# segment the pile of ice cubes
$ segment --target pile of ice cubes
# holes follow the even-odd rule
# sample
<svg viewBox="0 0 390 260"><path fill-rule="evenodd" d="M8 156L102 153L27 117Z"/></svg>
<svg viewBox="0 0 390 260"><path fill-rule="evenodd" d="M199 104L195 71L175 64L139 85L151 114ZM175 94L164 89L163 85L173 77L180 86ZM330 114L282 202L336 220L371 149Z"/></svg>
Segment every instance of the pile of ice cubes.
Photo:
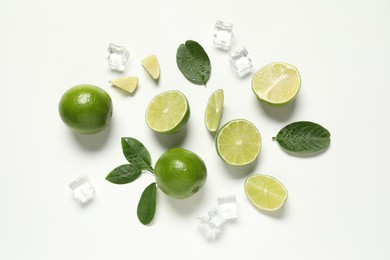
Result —
<svg viewBox="0 0 390 260"><path fill-rule="evenodd" d="M252 60L245 46L237 49L230 53L230 61L233 67L239 76L242 77L250 73L252 69ZM232 44L233 34L233 24L221 21L218 20L215 25L214 32L214 45L219 48L225 50L229 50Z"/></svg>
<svg viewBox="0 0 390 260"><path fill-rule="evenodd" d="M230 195L223 197L219 197L217 201L217 206L212 207L210 210L199 217L198 218L199 227L206 238L211 239L215 239L222 229L223 225L227 222L238 218L238 209L235 195Z"/></svg>

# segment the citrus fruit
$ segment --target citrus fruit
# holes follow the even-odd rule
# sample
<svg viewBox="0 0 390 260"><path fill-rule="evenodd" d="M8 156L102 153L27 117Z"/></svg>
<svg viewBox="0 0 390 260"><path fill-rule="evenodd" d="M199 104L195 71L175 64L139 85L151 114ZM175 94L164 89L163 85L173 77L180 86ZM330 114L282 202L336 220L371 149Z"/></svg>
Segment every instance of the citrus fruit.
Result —
<svg viewBox="0 0 390 260"><path fill-rule="evenodd" d="M216 146L218 154L225 162L231 165L240 166L246 165L252 163L258 156L260 152L261 148L261 137L259 132L255 126L250 122L244 119L236 119L231 121L230 121L220 128L221 129L217 132L216 141Z"/></svg>
<svg viewBox="0 0 390 260"><path fill-rule="evenodd" d="M254 175L247 178L244 185L245 190L246 194L249 199L257 208L268 211L273 211L277 210L283 206L288 197L288 193L285 187L279 181L272 177L267 175Z"/></svg>
<svg viewBox="0 0 390 260"><path fill-rule="evenodd" d="M204 119L207 129L211 132L216 132L218 129L222 115L223 110L224 94L223 90L222 89L218 89L210 95L206 108Z"/></svg>
<svg viewBox="0 0 390 260"><path fill-rule="evenodd" d="M75 132L82 134L92 134L100 132L108 126L111 120L113 110L111 98L106 91L96 86L87 84L81 84L73 87L66 91L61 98L59 104L59 111L62 121Z"/></svg>
<svg viewBox="0 0 390 260"><path fill-rule="evenodd" d="M156 56L154 55L150 55L142 60L141 63L142 65L145 69L152 77L155 81L156 80L159 78L160 72L160 68L159 63Z"/></svg>
<svg viewBox="0 0 390 260"><path fill-rule="evenodd" d="M186 124L189 118L190 112L190 108L186 97L181 92L174 90L170 91L164 92L155 97L150 103L147 108L146 113L146 121L148 126L155 131L161 133L175 133L182 129Z"/></svg>
<svg viewBox="0 0 390 260"><path fill-rule="evenodd" d="M182 199L189 197L196 193L205 183L207 176L207 169L202 159L194 153L188 150L180 148L172 148L162 154L156 163L155 168L155 173L157 185L164 193L173 198Z"/></svg>
<svg viewBox="0 0 390 260"><path fill-rule="evenodd" d="M276 106L281 106L286 104L293 100L299 91L301 83L300 75L296 67L292 65L285 63L277 62L279 63L272 63L265 66L258 70L254 75L252 81L252 89L260 101L263 101Z"/></svg>
<svg viewBox="0 0 390 260"><path fill-rule="evenodd" d="M138 78L136 77L123 77L112 80L110 80L109 83L110 83L114 86L126 91L130 93L133 93L137 86L138 82Z"/></svg>

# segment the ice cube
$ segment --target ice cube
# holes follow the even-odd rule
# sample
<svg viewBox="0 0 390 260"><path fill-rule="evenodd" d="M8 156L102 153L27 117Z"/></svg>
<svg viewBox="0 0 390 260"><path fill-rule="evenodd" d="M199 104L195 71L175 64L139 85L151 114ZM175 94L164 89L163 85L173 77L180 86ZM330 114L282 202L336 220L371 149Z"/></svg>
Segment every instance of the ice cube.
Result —
<svg viewBox="0 0 390 260"><path fill-rule="evenodd" d="M106 59L109 64L109 65L112 70L123 72L125 68L129 55L129 53L125 47L123 46L118 46L114 44L110 43L110 44L107 50Z"/></svg>
<svg viewBox="0 0 390 260"><path fill-rule="evenodd" d="M95 195L95 190L88 178L87 176L81 176L75 180L71 183L70 182L69 186L72 191L74 198L80 202L84 204L85 203L92 199Z"/></svg>
<svg viewBox="0 0 390 260"><path fill-rule="evenodd" d="M229 195L227 196L218 198L218 207L220 216L226 220L229 220L238 218L238 209L235 195Z"/></svg>
<svg viewBox="0 0 390 260"><path fill-rule="evenodd" d="M201 230L206 237L212 239L216 237L216 236L221 230L222 225L225 223L225 219L221 216L217 207L214 207L205 214L201 215L198 219Z"/></svg>
<svg viewBox="0 0 390 260"><path fill-rule="evenodd" d="M214 32L214 45L219 48L226 50L230 48L232 40L233 34L233 24L225 22L220 21L218 20L215 25Z"/></svg>
<svg viewBox="0 0 390 260"><path fill-rule="evenodd" d="M231 63L236 71L240 77L242 77L246 75L251 71L252 67L252 59L251 59L247 50L245 46L241 48L234 51L230 54L230 59Z"/></svg>

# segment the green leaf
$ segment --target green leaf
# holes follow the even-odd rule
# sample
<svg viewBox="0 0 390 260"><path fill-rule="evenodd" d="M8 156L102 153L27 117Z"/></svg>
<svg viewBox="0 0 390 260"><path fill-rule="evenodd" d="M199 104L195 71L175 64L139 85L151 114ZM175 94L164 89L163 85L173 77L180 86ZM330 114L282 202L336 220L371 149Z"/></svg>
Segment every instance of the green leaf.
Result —
<svg viewBox="0 0 390 260"><path fill-rule="evenodd" d="M137 214L138 218L142 224L146 225L150 223L153 219L155 214L156 206L156 184L155 182L146 187L141 196L137 209Z"/></svg>
<svg viewBox="0 0 390 260"><path fill-rule="evenodd" d="M176 61L179 69L186 78L193 83L201 85L206 83L209 80L211 72L211 67L210 60L207 54L201 45L194 41L189 40L184 43L180 45L177 51L176 57Z"/></svg>
<svg viewBox="0 0 390 260"><path fill-rule="evenodd" d="M118 167L113 170L107 175L106 180L112 183L117 184L126 184L131 182L138 178L141 175L142 171L137 165L130 164L126 164Z"/></svg>
<svg viewBox="0 0 390 260"><path fill-rule="evenodd" d="M123 153L127 160L136 168L149 171L154 174L154 171L151 165L151 157L148 151L143 144L136 139L135 138L127 137L122 137L121 141Z"/></svg>
<svg viewBox="0 0 390 260"><path fill-rule="evenodd" d="M319 151L324 149L329 146L330 142L330 132L326 129L320 125L312 122L304 121L289 124L280 130L276 137L273 137L273 140L276 140L282 147L288 151L299 153L311 153Z"/></svg>

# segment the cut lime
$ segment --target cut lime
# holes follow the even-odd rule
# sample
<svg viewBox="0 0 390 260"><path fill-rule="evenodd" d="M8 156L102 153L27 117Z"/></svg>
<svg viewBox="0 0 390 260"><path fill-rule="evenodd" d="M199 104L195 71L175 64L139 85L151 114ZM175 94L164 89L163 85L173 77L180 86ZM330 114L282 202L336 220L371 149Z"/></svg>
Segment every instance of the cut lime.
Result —
<svg viewBox="0 0 390 260"><path fill-rule="evenodd" d="M154 54L143 59L141 62L142 65L145 69L152 77L155 81L156 80L159 78L160 72L160 68L159 63L156 56Z"/></svg>
<svg viewBox="0 0 390 260"><path fill-rule="evenodd" d="M274 211L280 209L284 204L288 197L288 193L285 187L279 181L274 178L270 176L264 175L254 175L247 178L244 186L246 194L249 199L257 208L268 211Z"/></svg>
<svg viewBox="0 0 390 260"><path fill-rule="evenodd" d="M114 86L117 87L130 93L133 93L137 86L138 82L138 78L136 77L121 77L123 78L119 78L112 80L108 81Z"/></svg>
<svg viewBox="0 0 390 260"><path fill-rule="evenodd" d="M272 105L281 106L286 104L293 100L299 91L301 83L300 75L296 67L286 63L272 63L263 67L254 74L252 81L252 88L258 99L262 101L266 102Z"/></svg>
<svg viewBox="0 0 390 260"><path fill-rule="evenodd" d="M216 132L218 129L222 115L223 110L224 94L223 89L219 89L214 92L211 95L208 100L207 104L204 118L205 124L207 128L210 132Z"/></svg>
<svg viewBox="0 0 390 260"><path fill-rule="evenodd" d="M237 119L229 122L224 125L220 129L217 134L216 141L216 145L217 151L220 157L227 163L231 165L240 166L246 165L252 163L258 156L260 152L261 148L261 137L259 132L255 126L250 122L246 120L242 119Z"/></svg>
<svg viewBox="0 0 390 260"><path fill-rule="evenodd" d="M164 92L155 97L150 103L147 108L146 113L146 121L148 126L153 130L160 133L175 133L182 129L186 124L189 118L190 110L188 102L186 97L181 92L174 90L170 91Z"/></svg>

